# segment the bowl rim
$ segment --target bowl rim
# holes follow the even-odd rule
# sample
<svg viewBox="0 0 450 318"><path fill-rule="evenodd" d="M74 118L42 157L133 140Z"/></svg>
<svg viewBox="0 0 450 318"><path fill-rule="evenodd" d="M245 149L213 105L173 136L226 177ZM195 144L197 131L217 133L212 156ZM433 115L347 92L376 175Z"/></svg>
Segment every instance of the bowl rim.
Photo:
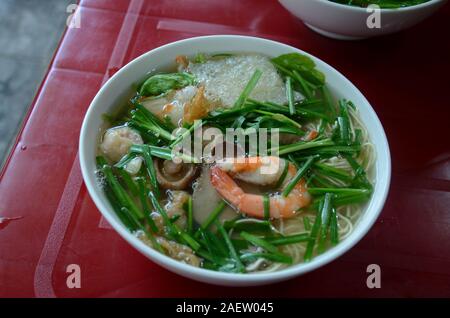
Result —
<svg viewBox="0 0 450 318"><path fill-rule="evenodd" d="M330 65L318 58L302 50L283 43L258 37L235 35L209 35L189 38L169 43L146 52L128 63L112 76L100 89L92 101L84 117L79 140L79 161L84 182L91 198L102 215L120 236L141 253L155 263L169 270L186 277L190 277L196 280L214 284L242 286L268 283L285 280L311 271L323 266L337 259L360 241L372 227L383 209L389 192L391 176L391 159L388 141L383 127L375 111L365 97L352 82ZM377 205L372 208L372 212L367 215L364 226L356 226L353 232L346 239L309 262L296 264L278 271L250 273L245 274L220 272L196 267L180 262L158 252L144 243L126 229L123 224L109 213L110 207L104 204L97 192L101 190L95 182L91 182L89 177L93 172L88 169L86 162L93 159L86 156L88 141L92 136L88 135L89 127L89 122L101 96L108 91L108 87L125 73L127 69L159 51L165 50L171 47L197 41L206 41L214 39L222 41L228 40L251 41L279 46L294 52L299 52L310 57L317 63L333 72L354 91L359 94L361 99L366 105L371 118L375 123L385 150L384 155L386 167L384 185L377 194L374 190L370 202L378 195ZM377 158L382 157L377 152ZM377 183L383 181L377 179Z"/></svg>
<svg viewBox="0 0 450 318"><path fill-rule="evenodd" d="M410 11L419 10L437 3L441 2L445 2L447 0L430 0L430 1L415 5L398 8L380 8L381 12L405 12ZM334 2L327 0L315 0L315 1L329 4L329 5L342 8L345 7L349 10L361 12L366 12L366 8L362 7L344 4ZM284 0L279 0L282 1Z"/></svg>

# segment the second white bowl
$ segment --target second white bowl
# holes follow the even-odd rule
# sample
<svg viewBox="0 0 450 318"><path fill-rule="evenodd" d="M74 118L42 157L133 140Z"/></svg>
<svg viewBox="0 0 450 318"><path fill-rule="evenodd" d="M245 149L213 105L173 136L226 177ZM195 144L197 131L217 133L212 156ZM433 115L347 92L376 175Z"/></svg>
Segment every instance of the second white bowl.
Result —
<svg viewBox="0 0 450 318"><path fill-rule="evenodd" d="M379 28L369 28L367 22L368 18L372 13L368 12L366 8L340 4L326 0L279 0L282 5L296 17L302 20L311 29L325 36L337 39L346 40L355 40L393 33L413 26L428 17L443 5L448 0L434 0L421 4L413 6L396 9L380 9L380 21L381 23Z"/></svg>

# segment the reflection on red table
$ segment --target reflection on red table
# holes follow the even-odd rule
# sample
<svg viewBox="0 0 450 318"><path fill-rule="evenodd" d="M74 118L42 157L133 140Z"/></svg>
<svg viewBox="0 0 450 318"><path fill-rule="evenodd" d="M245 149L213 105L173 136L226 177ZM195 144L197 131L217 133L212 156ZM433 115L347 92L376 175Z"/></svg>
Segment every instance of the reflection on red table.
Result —
<svg viewBox="0 0 450 318"><path fill-rule="evenodd" d="M341 42L319 36L294 19L275 1L243 0L224 1L164 0L86 0L80 2L81 28L67 30L18 140L1 175L0 192L0 217L14 219L0 224L0 296L76 297L107 296L179 297L190 296L308 297L321 296L366 296L373 297L450 296L450 147L449 139L450 109L448 91L450 44L446 37L449 30L450 6L446 6L432 18L410 30L392 36L357 42ZM166 43L189 37L211 34L243 34L270 38L301 48L331 64L351 80L370 101L384 125L391 148L393 164L393 176L390 194L384 210L374 227L356 247L334 262L307 275L273 286L250 288L227 288L211 286L180 277L159 267L135 251L104 222L83 185L77 156L78 136L83 117L91 101L104 81L126 63L145 52ZM382 272L382 289L366 288L366 267L371 263L380 264ZM80 264L82 277L82 289L69 289L66 284L68 264Z"/></svg>

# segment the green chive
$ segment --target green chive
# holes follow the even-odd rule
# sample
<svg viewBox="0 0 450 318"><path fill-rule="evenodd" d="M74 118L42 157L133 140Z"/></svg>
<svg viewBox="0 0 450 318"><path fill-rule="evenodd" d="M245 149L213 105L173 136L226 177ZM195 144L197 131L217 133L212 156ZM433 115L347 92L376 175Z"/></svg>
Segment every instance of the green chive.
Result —
<svg viewBox="0 0 450 318"><path fill-rule="evenodd" d="M276 246L292 244L304 242L308 242L310 240L310 236L309 233L303 233L301 234L287 236L276 238L278 237L272 238L268 238L267 241L271 244Z"/></svg>
<svg viewBox="0 0 450 318"><path fill-rule="evenodd" d="M271 255L278 259L276 261L284 263L292 263L292 259L291 257L280 252L277 247L273 244L263 239L253 235L246 232L242 232L241 231L240 236L249 242L254 245L262 248L268 252L269 253L254 253L259 255L259 257L264 257L260 255ZM281 243L286 243L282 241L281 241ZM280 244L278 245L282 245L284 244Z"/></svg>
<svg viewBox="0 0 450 318"><path fill-rule="evenodd" d="M217 270L217 266L218 264L215 262L218 262L218 258L212 255L211 254L209 251L206 251L202 249L196 251L196 254L204 259L214 263L214 267L212 268L215 270ZM227 264L226 260L223 264L223 265ZM208 267L204 265L205 269L206 268Z"/></svg>
<svg viewBox="0 0 450 318"><path fill-rule="evenodd" d="M335 186L330 182L319 175L317 174L313 174L311 175L313 183L316 187L329 188L334 188ZM309 187L308 190L309 192Z"/></svg>
<svg viewBox="0 0 450 318"><path fill-rule="evenodd" d="M339 101L340 111L340 115L337 119L339 127L340 137L341 142L345 145L351 146L350 126L348 112L347 108L347 104L345 100L341 100Z"/></svg>
<svg viewBox="0 0 450 318"><path fill-rule="evenodd" d="M248 107L247 112L253 110L257 106L258 110L262 110L269 111L273 113L278 113L286 115L290 115L290 111L289 106L282 105L269 102L262 102L251 99L248 99L248 101L243 109ZM306 99L295 103L295 115L298 116L309 119L320 118L327 120L329 119L327 115L317 112L311 110L301 106L308 106L322 103L320 100L306 100Z"/></svg>
<svg viewBox="0 0 450 318"><path fill-rule="evenodd" d="M312 226L311 227L311 222L309 218L310 217L304 216L303 219L304 227L306 231L310 231Z"/></svg>
<svg viewBox="0 0 450 318"><path fill-rule="evenodd" d="M289 107L290 115L294 115L296 113L295 108L294 102L294 98L291 80L292 79L288 76L286 79L286 91L288 103Z"/></svg>
<svg viewBox="0 0 450 318"><path fill-rule="evenodd" d="M340 135L340 139L341 139L343 144L350 145L349 130L349 124L345 117L338 117L337 119L339 127Z"/></svg>
<svg viewBox="0 0 450 318"><path fill-rule="evenodd" d="M200 163L200 161L199 160L195 158L181 153L182 154L178 154L174 155L172 152L172 149L159 147L148 145L135 145L137 144L130 146L130 152L142 155L142 154L148 150L145 149L150 149L150 153L152 156L167 160L173 160L176 158L174 157L179 157L183 162L192 163Z"/></svg>
<svg viewBox="0 0 450 318"><path fill-rule="evenodd" d="M144 216L142 212L136 205L132 199L118 181L112 170L111 166L108 165L106 161L103 157L100 156L96 158L98 167L103 173L107 182L121 206L126 207L135 216L139 219L143 218Z"/></svg>
<svg viewBox="0 0 450 318"><path fill-rule="evenodd" d="M157 199L155 195L151 192L149 192L149 196L154 207L159 212L163 219L165 224L169 230L169 232L173 237L177 238L181 238L182 243L188 244L192 249L196 251L200 248L200 244L192 237L187 233L181 230L177 225L172 223L166 211L162 208Z"/></svg>
<svg viewBox="0 0 450 318"><path fill-rule="evenodd" d="M249 233L245 232L240 232L240 236L252 244L260 247L271 253L280 253L277 247L274 245L263 239Z"/></svg>
<svg viewBox="0 0 450 318"><path fill-rule="evenodd" d="M338 224L336 209L334 207L331 212L330 225L330 239L332 244L334 245L338 244L339 241Z"/></svg>
<svg viewBox="0 0 450 318"><path fill-rule="evenodd" d="M272 119L285 123L295 128L300 129L302 128L302 125L296 121L291 119L285 115L283 114L271 112L263 110L256 110L253 112L262 114L267 115ZM304 131L301 132L304 133Z"/></svg>
<svg viewBox="0 0 450 318"><path fill-rule="evenodd" d="M289 194L294 188L303 176L311 166L315 158L311 157L310 157L297 172L293 179L292 179L283 191L282 194L286 198Z"/></svg>
<svg viewBox="0 0 450 318"><path fill-rule="evenodd" d="M370 193L368 194L350 195L339 197L341 196L336 196L338 197L334 200L334 204L336 207L351 204L356 204L366 202L370 197Z"/></svg>
<svg viewBox="0 0 450 318"><path fill-rule="evenodd" d="M181 216L178 214L175 215L170 218L171 223L175 223Z"/></svg>
<svg viewBox="0 0 450 318"><path fill-rule="evenodd" d="M287 145L279 147L278 152L280 156L283 155L298 151L303 150L309 149L317 147L329 146L334 145L333 141L329 139L323 139L321 140L316 140L307 142L303 141L298 142L290 145ZM278 150L273 148L269 150L272 153Z"/></svg>
<svg viewBox="0 0 450 318"><path fill-rule="evenodd" d="M137 109L133 111L132 118L130 122L131 126L141 128L141 129L153 134L157 137L160 137L168 141L172 141L176 138L170 132L170 127L163 122L152 113L146 109L142 104L136 104Z"/></svg>
<svg viewBox="0 0 450 318"><path fill-rule="evenodd" d="M142 178L138 178L137 181L138 184L140 201L144 211L144 215L153 233L157 233L158 229L154 221L151 217L151 210L148 201L148 191L145 186L144 180Z"/></svg>
<svg viewBox="0 0 450 318"><path fill-rule="evenodd" d="M155 193L156 197L160 197L160 195L159 184L157 180L155 168L153 164L153 161L150 149L148 146L144 146L143 156L150 182L152 189Z"/></svg>
<svg viewBox="0 0 450 318"><path fill-rule="evenodd" d="M164 250L163 249L152 234L146 229L144 225L142 225L140 221L131 213L130 214L129 210L125 207L122 208L123 213L124 213L130 216L133 220L139 226L140 230L144 232L144 233L151 242L153 247L163 254L165 254Z"/></svg>
<svg viewBox="0 0 450 318"><path fill-rule="evenodd" d="M366 202L370 197L371 192L367 192L369 193L351 194L335 194L334 196L333 203L334 207L337 207L350 204L356 204ZM319 202L322 200L317 199L313 201L309 208L316 209L319 207Z"/></svg>
<svg viewBox="0 0 450 318"><path fill-rule="evenodd" d="M272 231L272 227L270 221L266 220L262 220L249 218L243 218L241 219L225 221L224 223L224 227L227 231L232 229L239 232L241 231L252 232L262 232L266 233Z"/></svg>
<svg viewBox="0 0 450 318"><path fill-rule="evenodd" d="M331 202L333 194L329 193L326 193L324 198L324 202L323 207L321 213L321 218L320 235L318 247L318 251L319 253L323 253L325 251L325 247L328 234L332 204Z"/></svg>
<svg viewBox="0 0 450 318"><path fill-rule="evenodd" d="M199 229L199 232L202 239L201 243L204 243L205 246L208 251L211 258L212 262L217 264L218 263L216 255L216 251L213 245L213 244L205 232L201 229Z"/></svg>
<svg viewBox="0 0 450 318"><path fill-rule="evenodd" d="M149 192L148 195L151 201L153 206L161 216L162 217L165 224L169 230L169 233L175 236L178 234L167 213L161 206L157 198L153 192Z"/></svg>
<svg viewBox="0 0 450 318"><path fill-rule="evenodd" d="M191 196L189 196L187 210L187 229L188 233L193 233L193 201Z"/></svg>
<svg viewBox="0 0 450 318"><path fill-rule="evenodd" d="M297 81L299 83L302 90L302 92L305 96L308 99L312 98L312 94L307 84L307 83L302 77L296 70L293 70L293 76Z"/></svg>
<svg viewBox="0 0 450 318"><path fill-rule="evenodd" d="M330 92L326 86L325 85L321 87L322 93L322 94L325 104L329 110L331 115L330 117L332 123L335 119L336 115L336 109L333 102Z"/></svg>
<svg viewBox="0 0 450 318"><path fill-rule="evenodd" d="M314 165L314 169L318 170L322 174L327 176L336 178L345 182L350 182L354 179L353 178L348 172L342 169L334 167L333 166L322 163L316 162Z"/></svg>
<svg viewBox="0 0 450 318"><path fill-rule="evenodd" d="M228 235L223 227L220 223L220 222L216 220L215 223L219 233L221 234L228 248L231 257L235 262L236 268L238 272L242 272L246 271L233 245Z"/></svg>
<svg viewBox="0 0 450 318"><path fill-rule="evenodd" d="M192 133L195 129L199 128L205 123L201 120L195 120L193 124L185 131L175 139L175 141L168 146L171 148L183 141L186 137L190 137Z"/></svg>
<svg viewBox="0 0 450 318"><path fill-rule="evenodd" d="M365 188L372 189L372 185L367 178L367 176L365 171L363 167L349 154L343 154L344 157L350 165L354 171L355 175L354 182L351 184L353 184L365 187Z"/></svg>
<svg viewBox="0 0 450 318"><path fill-rule="evenodd" d="M174 224L174 225L183 241L187 243L194 251L196 251L200 248L200 244L191 236L187 233L181 230Z"/></svg>
<svg viewBox="0 0 450 318"><path fill-rule="evenodd" d="M277 253L279 254L263 253L245 253L240 256L241 261L248 261L253 262L257 260L258 258L262 258L275 262L279 263L292 264L293 261L291 257L283 254Z"/></svg>
<svg viewBox="0 0 450 318"><path fill-rule="evenodd" d="M328 121L322 118L321 117L319 124L319 126L317 130L319 135L322 135L324 133L326 126L328 123Z"/></svg>
<svg viewBox="0 0 450 318"><path fill-rule="evenodd" d="M313 195L323 194L327 193L342 194L346 194L350 195L357 194L370 194L371 192L370 190L366 189L343 188L316 188L310 187L309 189L308 187L308 192Z"/></svg>
<svg viewBox="0 0 450 318"><path fill-rule="evenodd" d="M280 188L284 182L287 175L289 166L289 162L285 160L284 159L284 163L285 165L282 174L276 184L275 188Z"/></svg>
<svg viewBox="0 0 450 318"><path fill-rule="evenodd" d="M122 212L120 203L118 201L115 197L113 192L109 186L105 186L105 193L107 198L116 214L124 225L130 230L130 232L136 231L138 227L138 224L135 224L131 218L127 215Z"/></svg>
<svg viewBox="0 0 450 318"><path fill-rule="evenodd" d="M123 169L118 169L118 172L122 179L133 196L137 196L139 193L138 188L133 180L127 171Z"/></svg>
<svg viewBox="0 0 450 318"><path fill-rule="evenodd" d="M225 208L227 204L222 200L214 210L210 213L208 217L203 223L200 227L204 230L208 229L211 225L211 224L215 222L215 221Z"/></svg>
<svg viewBox="0 0 450 318"><path fill-rule="evenodd" d="M325 146L327 147L323 147L311 149L305 149L307 150L300 149L301 151L301 155L304 157L315 155L316 156L320 156L324 158L330 158L330 157L342 155L344 153L356 153L360 151L361 147L359 146ZM291 152L293 151L289 151L287 152Z"/></svg>
<svg viewBox="0 0 450 318"><path fill-rule="evenodd" d="M263 199L264 213L264 218L265 220L269 220L270 218L270 199L268 195L263 195Z"/></svg>
<svg viewBox="0 0 450 318"><path fill-rule="evenodd" d="M263 73L259 70L255 70L251 78L241 94L238 99L235 103L233 108L241 108L245 103L247 99L258 82L262 74Z"/></svg>
<svg viewBox="0 0 450 318"><path fill-rule="evenodd" d="M304 260L305 262L309 262L312 258L313 253L315 244L316 244L317 237L319 233L321 222L321 211L317 211L316 218L310 234L310 241L308 242L304 256Z"/></svg>
<svg viewBox="0 0 450 318"><path fill-rule="evenodd" d="M114 165L114 167L119 168L123 168L135 158L136 158L136 154L134 153L128 153L128 154L121 158L119 162Z"/></svg>
<svg viewBox="0 0 450 318"><path fill-rule="evenodd" d="M214 254L214 256L220 255L222 257L227 257L228 255L228 251L227 247L223 241L224 240L221 240L214 234L210 231L199 228L200 237L202 238L199 242L203 245Z"/></svg>

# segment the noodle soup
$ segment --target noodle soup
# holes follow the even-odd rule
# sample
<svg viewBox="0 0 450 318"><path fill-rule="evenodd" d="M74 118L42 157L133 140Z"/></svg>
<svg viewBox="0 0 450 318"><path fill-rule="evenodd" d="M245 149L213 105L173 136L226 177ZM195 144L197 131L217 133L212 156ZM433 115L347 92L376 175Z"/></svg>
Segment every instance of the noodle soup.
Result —
<svg viewBox="0 0 450 318"><path fill-rule="evenodd" d="M165 73L155 72L138 85L137 93L114 114L105 114L105 128L99 141L97 163L99 180L115 212L125 226L140 239L159 252L179 261L198 267L224 272L247 273L278 270L303 262L307 262L344 240L351 232L372 193L373 185L371 171L375 155L368 133L358 116L358 107L348 100L336 100L327 87L325 77L308 57L297 53L286 54L273 58L258 54L224 54L208 55L200 53L192 57L178 55L172 69Z"/></svg>

